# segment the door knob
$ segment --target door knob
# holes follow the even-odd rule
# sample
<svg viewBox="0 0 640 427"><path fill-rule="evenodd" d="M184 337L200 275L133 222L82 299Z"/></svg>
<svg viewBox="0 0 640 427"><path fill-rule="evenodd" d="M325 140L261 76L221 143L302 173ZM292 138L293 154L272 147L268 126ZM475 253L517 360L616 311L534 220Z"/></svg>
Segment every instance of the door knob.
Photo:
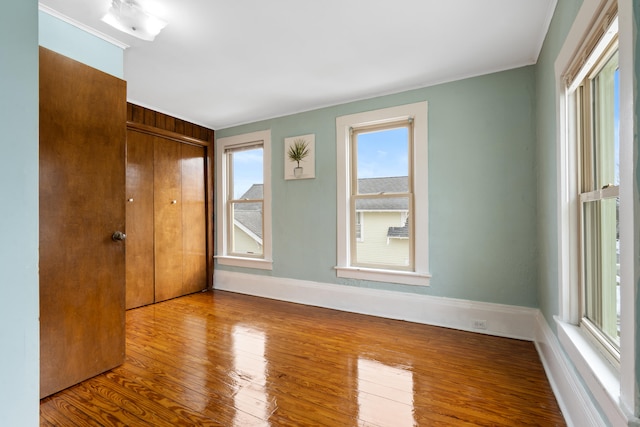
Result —
<svg viewBox="0 0 640 427"><path fill-rule="evenodd" d="M115 231L112 236L112 240L115 241L122 241L126 239L126 234L120 231Z"/></svg>

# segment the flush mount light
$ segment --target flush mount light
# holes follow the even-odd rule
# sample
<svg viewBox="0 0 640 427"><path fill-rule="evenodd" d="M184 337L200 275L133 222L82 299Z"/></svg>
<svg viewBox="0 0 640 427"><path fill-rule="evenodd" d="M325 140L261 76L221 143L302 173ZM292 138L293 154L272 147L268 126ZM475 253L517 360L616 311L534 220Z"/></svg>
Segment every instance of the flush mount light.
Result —
<svg viewBox="0 0 640 427"><path fill-rule="evenodd" d="M112 0L112 4L108 12L102 19L102 21L121 31L144 40L153 41L155 37L168 23L150 14L144 10L132 0Z"/></svg>

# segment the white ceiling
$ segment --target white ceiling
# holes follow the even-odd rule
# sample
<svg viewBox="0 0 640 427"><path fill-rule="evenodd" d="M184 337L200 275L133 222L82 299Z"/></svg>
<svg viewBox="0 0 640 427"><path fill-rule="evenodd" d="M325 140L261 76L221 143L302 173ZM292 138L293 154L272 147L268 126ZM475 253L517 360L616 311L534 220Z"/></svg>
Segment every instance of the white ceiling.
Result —
<svg viewBox="0 0 640 427"><path fill-rule="evenodd" d="M67 17L129 45L124 55L124 76L127 81L128 101L215 129L284 115L528 65L536 63L557 0L187 0L137 0L139 4L169 23L153 42L142 41L113 29L100 20L109 8L112 0L40 0L42 4Z"/></svg>

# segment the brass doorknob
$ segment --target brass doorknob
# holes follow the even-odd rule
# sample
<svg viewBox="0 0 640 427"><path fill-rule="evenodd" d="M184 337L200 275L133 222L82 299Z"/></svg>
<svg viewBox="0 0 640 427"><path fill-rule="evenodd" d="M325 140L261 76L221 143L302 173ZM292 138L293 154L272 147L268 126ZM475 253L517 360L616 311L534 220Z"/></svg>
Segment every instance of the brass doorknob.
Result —
<svg viewBox="0 0 640 427"><path fill-rule="evenodd" d="M122 241L126 239L126 234L120 231L115 231L112 236L112 240L115 241Z"/></svg>

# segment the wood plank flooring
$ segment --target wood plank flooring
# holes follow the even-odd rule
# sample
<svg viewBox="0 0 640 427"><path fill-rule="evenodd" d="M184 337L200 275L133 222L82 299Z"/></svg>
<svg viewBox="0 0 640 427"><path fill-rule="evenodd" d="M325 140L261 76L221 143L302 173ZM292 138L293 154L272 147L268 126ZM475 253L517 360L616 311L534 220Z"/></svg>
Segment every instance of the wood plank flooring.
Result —
<svg viewBox="0 0 640 427"><path fill-rule="evenodd" d="M219 291L196 294L128 311L126 320L127 338L126 362L121 366L42 400L40 410L41 426L369 426L373 427L434 426L561 426L565 423L532 343L287 303Z"/></svg>

